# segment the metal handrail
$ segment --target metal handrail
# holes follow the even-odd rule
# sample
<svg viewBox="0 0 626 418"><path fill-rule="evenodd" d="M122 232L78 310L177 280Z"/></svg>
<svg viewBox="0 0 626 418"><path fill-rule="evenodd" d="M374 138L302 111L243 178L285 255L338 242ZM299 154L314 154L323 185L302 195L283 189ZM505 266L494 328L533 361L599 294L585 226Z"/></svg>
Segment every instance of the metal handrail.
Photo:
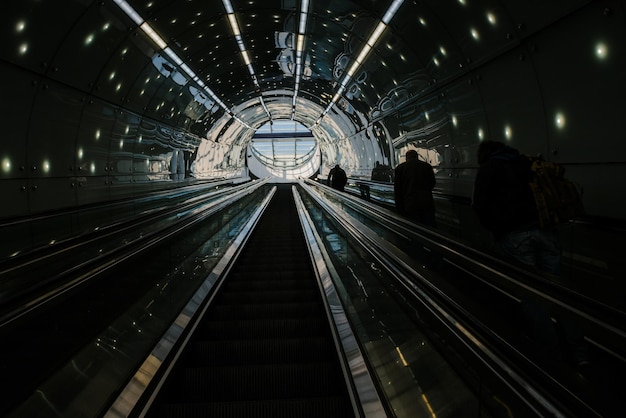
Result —
<svg viewBox="0 0 626 418"><path fill-rule="evenodd" d="M275 192L277 187L273 187L229 248L186 305L148 356L105 413L103 418L125 418L137 413L144 413L148 411L157 396L158 392L174 368L176 362L190 341L193 333L206 313L225 277L236 262L243 248ZM148 398L140 405L140 400L144 395ZM148 386L154 386L155 390L148 391ZM133 410L139 405L141 412Z"/></svg>
<svg viewBox="0 0 626 418"><path fill-rule="evenodd" d="M333 335L337 349L343 354L341 364L347 382L354 391L350 392L356 414L370 418L387 417L385 410L356 339L348 321L344 309L332 280L337 274L323 245L303 202L295 186L292 189L302 228L304 233L323 301L325 306L328 319L333 325Z"/></svg>
<svg viewBox="0 0 626 418"><path fill-rule="evenodd" d="M510 387L515 393L524 394L521 398L531 409L540 409L557 416L563 415L562 407L535 390L535 385L526 373L522 374L517 367L512 367L507 361L492 348L509 352L511 357L523 362L538 375L543 376L544 381L559 388L560 392L568 395L578 408L586 410L591 414L595 414L593 408L588 405L518 351L434 285L417 269L412 265L412 261L390 243L382 239L365 225L355 219L348 216L340 207L329 202L310 186L304 187L316 202L328 213L367 251L380 261L381 265L386 266L404 288L414 296L415 300L427 309L465 346L474 354L476 358L504 384ZM477 268L486 266L478 264Z"/></svg>
<svg viewBox="0 0 626 418"><path fill-rule="evenodd" d="M588 321L626 340L626 331L616 325L626 323L626 312L605 304L548 279L536 273L512 264L500 258L495 257L434 230L411 222L394 212L344 193L340 193L328 187L307 179L306 184L313 185L332 195L355 210L367 215L371 219L410 240L418 240L426 243L449 260L458 263L467 270L482 273L475 276L482 281L488 280L488 284L498 287L505 283L515 289L530 293ZM588 312L594 310L594 315Z"/></svg>
<svg viewBox="0 0 626 418"><path fill-rule="evenodd" d="M0 315L0 327L14 321L24 314L47 302L56 296L84 281L94 273L104 271L110 260L115 264L128 257L128 251L132 248L138 248L142 251L157 240L162 240L164 236L163 231L153 226L158 219L175 216L175 223L168 222L169 228L174 234L182 224L198 217L200 213L218 210L228 203L266 183L269 179L263 179L250 184L245 184L228 189L226 193L222 192L193 199L185 204L175 207L167 207L156 213L151 212L143 214L141 219L134 219L117 226L94 231L87 235L55 247L13 266L5 266L0 275L11 273L18 278L24 276L20 272L41 264L45 276L22 290L18 290L12 295L3 294L3 311ZM101 242L108 242L113 238L132 231L145 223L153 229L147 232L143 231L135 239L116 243L112 248L82 262L73 263L63 270L54 272L48 267L51 259L80 259L74 255L74 251L81 251L88 242L95 245ZM23 280L19 279L17 285L23 284Z"/></svg>
<svg viewBox="0 0 626 418"><path fill-rule="evenodd" d="M76 352L70 361L46 380L27 400L11 412L18 416L25 411L41 407L39 394L51 388L59 387L59 391L67 390L68 399L79 400L82 392L100 388L90 401L90 407L95 411L109 407L111 401L109 389L115 391L122 388L123 383L117 388L111 386L111 374L103 373L87 376L75 365L84 363L86 358L93 358L93 350L114 353L122 357L126 362L125 353L117 351L118 345L129 344L137 335L113 323L95 338L96 344L88 344ZM242 189L238 192L196 210L190 210L188 215L145 240L121 249L119 253L103 259L100 263L57 290L57 293L44 300L42 304L51 301L64 294L70 289L104 277L114 268L158 246L183 231L190 231L212 216L226 210L242 198L252 195L267 183L266 179ZM191 310L200 307L202 300L202 292L211 293L220 271L224 271L236 257L237 248L245 235L240 234L229 241L229 246L222 251L213 270L201 278L197 288L190 291L196 295L184 301L177 316L168 329L175 332L180 331L181 325L187 324ZM153 305L158 298L169 307L171 294L163 291L171 285L167 281L152 288L150 299L146 304L132 305L131 310L125 313L134 319L129 322L124 314L117 319L135 331L135 321L140 321L142 317L152 318L152 313L146 314L146 308ZM164 336L154 348L152 353L133 354L148 357L135 358L120 367L126 367L137 360L150 370L160 361L154 354L162 355L172 342L171 338L174 334L170 333ZM68 380L75 381L76 376L68 377L68 371L89 379L81 385L67 385ZM251 219L256 215L246 214L244 220L247 224L242 228L249 232ZM141 381L145 382L145 369L135 376ZM120 373L116 377L126 380L126 373ZM116 361L106 357L97 361ZM59 407L50 403L50 409ZM86 384L91 389L85 389ZM134 390L132 386L126 389ZM102 386L107 388L102 392Z"/></svg>

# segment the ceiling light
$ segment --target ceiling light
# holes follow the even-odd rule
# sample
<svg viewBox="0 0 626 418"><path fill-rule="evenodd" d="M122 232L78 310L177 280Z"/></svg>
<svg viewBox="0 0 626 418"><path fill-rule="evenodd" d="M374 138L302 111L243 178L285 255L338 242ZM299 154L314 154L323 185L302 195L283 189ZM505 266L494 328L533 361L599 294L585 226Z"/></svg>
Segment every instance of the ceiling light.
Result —
<svg viewBox="0 0 626 418"><path fill-rule="evenodd" d="M382 19L378 24L370 36L352 64L349 69L345 74L343 79L339 84L339 88L335 95L322 114L314 124L318 124L321 120L341 97L341 96L349 82L364 62L367 56L378 40L386 28L388 24L396 13L403 2L403 0L393 0L393 2L385 13Z"/></svg>
<svg viewBox="0 0 626 418"><path fill-rule="evenodd" d="M296 44L295 59L294 80L294 89L292 101L292 111L291 118L294 119L295 115L296 98L298 97L300 82L302 75L302 60L308 15L309 5L309 0L302 0L299 18L299 23Z"/></svg>
<svg viewBox="0 0 626 418"><path fill-rule="evenodd" d="M257 89L261 89L253 67L247 50L245 46L232 4L230 0L222 0L231 28L244 62L249 72L252 82ZM269 118L271 119L271 114L268 112L266 107L264 107Z"/></svg>
<svg viewBox="0 0 626 418"><path fill-rule="evenodd" d="M139 27L152 41L180 67L183 72L201 88L223 109L230 115L245 126L251 130L251 127L233 115L232 112L226 105L195 73L166 43L138 13L130 6L126 0L113 0Z"/></svg>

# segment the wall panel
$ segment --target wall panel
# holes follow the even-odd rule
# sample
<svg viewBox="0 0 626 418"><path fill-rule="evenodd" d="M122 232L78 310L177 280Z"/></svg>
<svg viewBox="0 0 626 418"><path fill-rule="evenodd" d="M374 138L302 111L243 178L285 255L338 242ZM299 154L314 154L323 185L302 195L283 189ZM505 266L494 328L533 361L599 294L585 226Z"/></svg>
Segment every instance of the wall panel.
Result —
<svg viewBox="0 0 626 418"><path fill-rule="evenodd" d="M543 102L532 64L526 51L522 48L518 48L503 55L486 66L480 68L477 72L479 79L479 86L488 122L488 128L485 133L485 139L503 141L523 152L534 155L540 153L547 156L547 132Z"/></svg>
<svg viewBox="0 0 626 418"><path fill-rule="evenodd" d="M1 7L0 18L0 56L10 62L38 73L44 73L51 70L51 62L56 51L66 36L68 31L80 17L85 8L78 2L63 2L63 13L57 13L61 6L59 2L53 1L25 0L10 1L4 0Z"/></svg>
<svg viewBox="0 0 626 418"><path fill-rule="evenodd" d="M107 12L103 2L91 2L90 7L82 14L76 23L67 27L67 37L63 40L54 57L49 74L51 78L84 91L90 91L94 86L102 69L123 38L127 34L126 27L120 22ZM63 9L78 5L77 2L63 2ZM59 14L55 13L55 17Z"/></svg>
<svg viewBox="0 0 626 418"><path fill-rule="evenodd" d="M619 9L616 2L596 2L563 20L527 41L535 50L533 58L545 106L545 116L549 131L550 147L558 152L553 158L561 162L626 162L626 134L624 128L626 85L624 79L626 71L626 55L623 44L626 37L625 19L623 9ZM607 16L604 10L610 6L613 13Z"/></svg>
<svg viewBox="0 0 626 418"><path fill-rule="evenodd" d="M114 121L114 108L107 103L90 97L84 106L76 145L77 164L76 179L78 186L78 204L86 204L109 199L108 164L109 145Z"/></svg>
<svg viewBox="0 0 626 418"><path fill-rule="evenodd" d="M38 76L20 71L15 67L11 65L0 63L0 72L4 75L0 79L0 124L3 128L0 134L0 181L5 179L25 177L27 138L34 96L37 86L40 81Z"/></svg>

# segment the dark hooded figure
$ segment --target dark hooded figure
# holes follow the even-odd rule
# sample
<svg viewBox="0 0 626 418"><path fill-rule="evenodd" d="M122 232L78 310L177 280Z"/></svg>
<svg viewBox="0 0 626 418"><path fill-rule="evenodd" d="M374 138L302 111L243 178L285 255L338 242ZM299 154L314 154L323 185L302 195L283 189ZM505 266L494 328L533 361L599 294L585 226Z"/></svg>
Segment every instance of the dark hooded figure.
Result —
<svg viewBox="0 0 626 418"><path fill-rule="evenodd" d="M335 189L340 191L344 191L344 188L347 182L347 176L345 171L337 164L334 168L330 170L328 177L328 185Z"/></svg>
<svg viewBox="0 0 626 418"><path fill-rule="evenodd" d="M533 194L529 184L531 179L530 160L515 149L503 143L495 141L485 141L479 145L477 158L479 167L475 181L472 205L482 225L493 233L496 242L505 258L512 262L550 278L558 277L561 273L561 248L558 233L555 228L540 228L538 213ZM540 346L547 359L557 359L562 345L564 358L578 366L589 364L587 344L579 327L566 315L554 313L550 305L529 295L521 301L522 310L528 322L531 335ZM557 317L556 328L552 321L551 316Z"/></svg>
<svg viewBox="0 0 626 418"><path fill-rule="evenodd" d="M513 230L528 227L538 227L539 223L538 214L529 184L531 178L530 161L519 153L519 151L502 143L494 141L485 141L480 144L478 151L478 160L479 168L474 184L473 207L477 214L481 223L498 238Z"/></svg>
<svg viewBox="0 0 626 418"><path fill-rule="evenodd" d="M415 221L426 224L431 226L435 226L435 209L432 191L436 183L433 169L431 165L424 161L419 160L417 151L413 150L409 150L405 155L406 161L397 166L395 170L394 187L394 196L396 209L401 214Z"/></svg>

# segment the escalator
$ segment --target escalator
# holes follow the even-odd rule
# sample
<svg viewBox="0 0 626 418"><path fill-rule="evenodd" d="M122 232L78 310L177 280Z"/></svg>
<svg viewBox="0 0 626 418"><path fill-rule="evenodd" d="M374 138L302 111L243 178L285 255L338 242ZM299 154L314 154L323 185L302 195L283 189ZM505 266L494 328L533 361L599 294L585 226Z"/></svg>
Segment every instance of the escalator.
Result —
<svg viewBox="0 0 626 418"><path fill-rule="evenodd" d="M153 402L147 416L153 418L214 416L227 417L347 417L355 415L304 238L290 189L287 185L279 187L232 270L219 290L180 358Z"/></svg>
<svg viewBox="0 0 626 418"><path fill-rule="evenodd" d="M581 416L612 416L613 411L624 410L623 391L624 373L623 346L623 314L597 303L530 272L452 240L434 230L429 230L413 224L404 225L403 220L358 202L356 206L344 195L319 186L318 191L334 204L327 210L347 215L341 221L361 234L371 227L371 232L356 239L371 249L377 248L389 255L383 264L393 267L394 257L399 256L398 269L411 266L407 274L407 289L434 289L433 298L446 307L447 314L457 318L455 324L461 324L483 341L480 347L497 347L504 341L500 349L502 364L507 364L506 376L517 372L520 380L527 380L525 387L531 387L528 406L541 409L550 404L550 410L536 414L540 416L565 413ZM593 366L576 367L557 355L547 356L529 335L527 320L522 315L519 297L525 296L528 289L554 307L584 322L592 351ZM474 356L448 337L446 345L454 345L465 362ZM490 389L495 391L514 380L504 380ZM497 394L493 410L498 410L503 397ZM434 326L439 320L425 321L426 328ZM362 271L354 269L354 275L364 281ZM420 320L426 315L418 311L415 319ZM521 406L509 407L518 414ZM516 400L511 397L509 406ZM400 295L401 299L412 297ZM480 371L480 363L475 368ZM527 390L522 387L520 393Z"/></svg>

